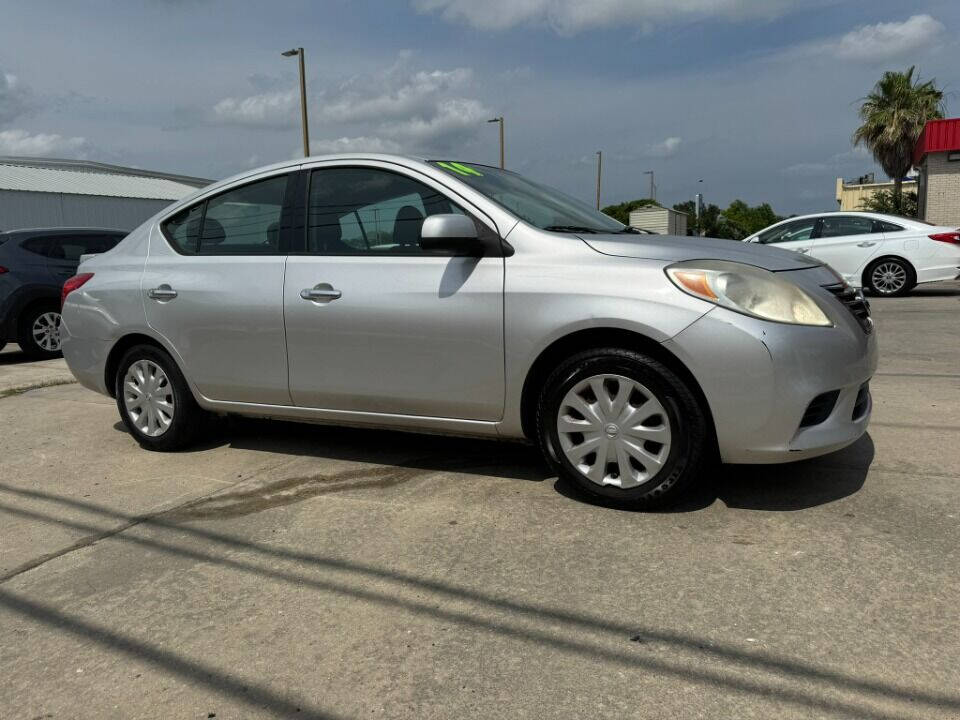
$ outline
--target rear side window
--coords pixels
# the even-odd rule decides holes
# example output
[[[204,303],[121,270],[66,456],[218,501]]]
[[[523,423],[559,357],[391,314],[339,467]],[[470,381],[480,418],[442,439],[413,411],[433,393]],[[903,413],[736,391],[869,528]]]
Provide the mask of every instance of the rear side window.
[[[33,254],[44,256],[49,256],[49,251],[51,238],[48,236],[37,237],[29,238],[21,243],[21,248]]]
[[[163,233],[178,252],[185,254],[226,255],[266,255],[279,253],[280,222],[287,186],[291,175],[281,175],[252,183],[225,192],[177,213],[161,225]]]
[[[184,209],[166,221],[162,226],[164,234],[177,251],[184,254],[195,254],[197,250],[197,244],[204,203]]]
[[[897,232],[902,231],[905,229],[898,225],[889,222],[877,220],[879,221],[875,221],[875,227],[874,232]]]

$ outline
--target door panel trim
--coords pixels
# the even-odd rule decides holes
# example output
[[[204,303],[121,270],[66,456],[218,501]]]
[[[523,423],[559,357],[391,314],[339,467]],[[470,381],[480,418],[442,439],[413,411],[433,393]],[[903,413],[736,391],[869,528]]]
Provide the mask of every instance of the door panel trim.
[[[458,435],[473,435],[485,437],[500,437],[499,427],[503,421],[486,421],[426,416],[350,411],[311,407],[271,405],[214,400],[197,393],[199,403],[203,408],[214,412],[239,414],[270,419],[289,419],[324,424],[411,431]]]

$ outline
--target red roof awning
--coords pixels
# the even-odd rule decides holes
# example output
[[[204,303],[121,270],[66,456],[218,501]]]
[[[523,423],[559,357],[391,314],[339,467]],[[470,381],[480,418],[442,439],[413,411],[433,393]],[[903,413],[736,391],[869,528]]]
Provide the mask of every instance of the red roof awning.
[[[931,153],[956,151],[960,150],[960,118],[952,118],[932,121],[927,123],[914,149],[913,162],[916,167],[921,163],[925,155]]]

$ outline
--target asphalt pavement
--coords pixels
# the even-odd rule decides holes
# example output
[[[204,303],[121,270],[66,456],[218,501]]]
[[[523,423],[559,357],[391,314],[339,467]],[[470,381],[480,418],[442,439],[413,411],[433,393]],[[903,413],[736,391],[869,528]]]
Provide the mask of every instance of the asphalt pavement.
[[[705,473],[701,490],[672,512],[628,512],[592,504],[551,477],[532,448],[521,445],[252,420],[221,421],[191,452],[146,453],[124,431],[112,401],[69,383],[61,360],[30,364],[10,346],[0,356],[0,717],[5,718],[737,718],[960,718],[960,282],[924,287],[905,299],[873,300],[881,348],[880,368],[872,383],[875,409],[869,433],[853,446],[831,456],[786,466],[726,466]]]

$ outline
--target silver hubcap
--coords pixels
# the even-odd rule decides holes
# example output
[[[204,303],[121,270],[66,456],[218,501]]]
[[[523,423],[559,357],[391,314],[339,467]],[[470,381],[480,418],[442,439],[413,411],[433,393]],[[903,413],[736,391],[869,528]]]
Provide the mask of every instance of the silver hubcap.
[[[37,346],[46,351],[54,352],[60,350],[60,331],[61,317],[59,313],[53,312],[47,312],[39,316],[34,322],[31,330],[33,339]]]
[[[872,280],[875,288],[881,293],[887,294],[896,292],[902,289],[906,285],[907,276],[905,268],[898,263],[889,262],[882,263],[875,268],[872,274]]]
[[[132,364],[128,369],[123,382],[123,399],[129,419],[140,432],[151,437],[157,437],[166,432],[173,420],[175,411],[172,387],[164,371],[154,362],[147,360],[139,360]]]
[[[597,485],[610,485],[626,489],[646,483],[658,474],[669,456],[671,441],[671,429],[667,414],[662,404],[650,390],[641,384],[624,376],[607,374],[593,376],[579,382],[567,393],[559,407],[557,425],[562,452],[573,466],[584,476]]]

